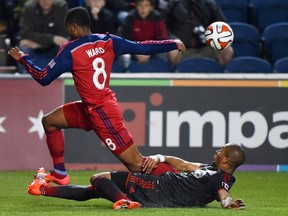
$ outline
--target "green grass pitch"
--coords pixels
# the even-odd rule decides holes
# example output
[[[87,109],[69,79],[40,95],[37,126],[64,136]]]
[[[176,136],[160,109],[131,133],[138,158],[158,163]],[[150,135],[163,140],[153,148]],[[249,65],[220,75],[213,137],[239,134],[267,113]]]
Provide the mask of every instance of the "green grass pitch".
[[[231,191],[234,198],[241,198],[246,202],[247,206],[245,210],[228,210],[222,209],[218,203],[214,202],[203,208],[146,208],[130,210],[115,210],[111,209],[112,203],[103,199],[97,199],[81,202],[60,199],[56,198],[32,196],[26,193],[27,186],[33,178],[34,172],[30,171],[19,171],[15,172],[0,172],[0,216],[20,216],[25,215],[58,216],[64,216],[72,215],[79,216],[102,215],[108,216],[112,215],[155,216],[184,216],[188,215],[195,216],[214,216],[218,215],[225,216],[284,216],[288,215],[288,173],[264,172],[235,172],[237,180]],[[70,171],[71,181],[72,184],[80,184],[85,185],[89,184],[89,177],[94,173],[91,171]]]

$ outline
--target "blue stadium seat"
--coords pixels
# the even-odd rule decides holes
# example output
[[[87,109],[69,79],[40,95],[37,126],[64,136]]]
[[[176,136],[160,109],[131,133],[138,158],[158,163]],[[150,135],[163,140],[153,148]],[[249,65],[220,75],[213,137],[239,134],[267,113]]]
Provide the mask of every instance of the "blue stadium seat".
[[[263,37],[265,54],[266,54],[266,58],[273,64],[279,59],[281,58],[288,57],[288,22],[283,22],[285,23],[278,23],[270,25],[267,27],[265,29],[262,36]]]
[[[269,73],[273,72],[273,69],[271,65],[267,60],[252,56],[241,56],[243,57],[238,57],[231,60],[228,64],[225,69],[226,72],[231,73]]]
[[[222,73],[223,71],[223,70],[220,64],[215,60],[211,58],[203,57],[199,57],[195,58],[190,58],[184,59],[178,63],[178,64],[176,67],[176,71],[179,72],[183,72],[187,73],[191,72],[196,72],[215,73]]]
[[[128,72],[135,73],[154,72],[161,73],[170,72],[174,72],[174,69],[169,62],[163,59],[157,58],[151,58],[149,62],[144,64],[140,64],[140,63],[133,60],[132,61],[129,65],[127,69]]]
[[[274,65],[274,72],[277,73],[288,73],[288,57],[283,57],[285,58],[282,58],[276,61]]]
[[[252,17],[253,25],[255,25],[261,32],[269,25],[280,22],[288,22],[288,1],[286,0],[250,0],[251,9],[252,13]]]
[[[123,63],[116,61],[114,61],[112,66],[112,70],[110,70],[114,73],[122,73],[126,72],[126,70]]]
[[[221,8],[227,20],[227,22],[248,22],[248,16],[249,0],[216,0],[216,1]]]
[[[260,44],[261,42],[260,37],[260,33],[257,28],[253,26],[246,23],[236,22],[229,23],[234,33],[234,40],[232,46],[234,50],[234,57],[245,56],[254,56],[258,57],[260,54]]]

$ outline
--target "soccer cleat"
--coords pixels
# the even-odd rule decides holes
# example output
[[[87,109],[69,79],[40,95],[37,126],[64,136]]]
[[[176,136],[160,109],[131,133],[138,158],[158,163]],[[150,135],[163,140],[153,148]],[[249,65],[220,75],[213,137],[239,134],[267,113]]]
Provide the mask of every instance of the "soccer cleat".
[[[140,208],[141,206],[141,204],[137,202],[131,201],[132,200],[121,199],[114,203],[113,208],[114,209],[118,210],[121,209],[133,209]]]
[[[28,187],[28,191],[27,191],[29,194],[38,196],[41,195],[41,186],[47,186],[48,184],[43,176],[44,175],[39,175],[37,174],[32,182]]]
[[[60,179],[56,177],[51,174],[45,174],[45,179],[47,182],[51,181],[60,185],[69,185],[70,183],[70,178],[68,174],[65,178],[61,179]]]
[[[44,178],[45,180],[46,171],[44,167],[40,167],[42,168],[38,168],[35,175],[34,174],[34,179],[39,178]],[[49,181],[46,182],[49,183]]]
[[[46,173],[45,168],[43,167],[39,168],[38,167],[38,171],[37,169],[36,174],[34,178],[36,178],[38,176],[45,179],[47,183],[51,182],[51,181],[57,184],[62,185],[69,185],[70,183],[70,179],[69,175],[65,176],[65,178],[61,179],[60,179],[56,177],[53,174],[49,173],[51,174]]]

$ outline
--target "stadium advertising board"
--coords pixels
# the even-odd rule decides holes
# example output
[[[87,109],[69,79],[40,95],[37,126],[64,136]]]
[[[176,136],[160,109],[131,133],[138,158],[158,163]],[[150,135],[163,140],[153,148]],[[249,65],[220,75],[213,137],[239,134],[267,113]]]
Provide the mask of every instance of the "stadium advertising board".
[[[63,103],[64,95],[63,80],[56,80],[50,85],[46,87],[43,87],[27,76],[12,76],[9,78],[0,79],[0,99],[1,103],[0,110],[0,170],[36,170],[39,166],[43,166],[48,169],[52,168],[52,161],[45,140],[45,136],[41,121],[43,115]]]
[[[287,104],[288,82],[284,80],[198,80],[162,79],[111,79],[111,88],[115,91],[123,112],[125,122],[140,150],[145,155],[159,153],[178,156],[188,160],[205,162],[209,163],[216,150],[225,143],[230,142],[240,143],[245,149],[247,154],[246,164],[242,169],[286,170],[288,162],[288,108]],[[66,144],[66,159],[69,164],[104,165],[118,164],[119,162],[100,141],[92,131],[88,133],[74,129],[70,129],[65,132]],[[66,102],[79,99],[72,82],[66,80],[65,97]]]

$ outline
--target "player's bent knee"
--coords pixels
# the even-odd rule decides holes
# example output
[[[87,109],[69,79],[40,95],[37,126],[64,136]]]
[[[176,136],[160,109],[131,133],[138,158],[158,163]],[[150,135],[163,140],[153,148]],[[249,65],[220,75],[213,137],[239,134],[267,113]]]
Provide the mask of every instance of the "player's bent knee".
[[[50,117],[48,116],[50,115],[44,115],[42,118],[42,124],[44,129],[47,130],[51,131],[52,130],[57,130],[57,128],[53,126],[53,122],[52,122]]]
[[[47,128],[47,117],[45,116],[43,116],[41,120],[44,130],[45,129]]]
[[[100,172],[102,173],[95,174],[90,177],[90,182],[91,184],[96,180],[94,179],[101,178],[106,178],[111,179],[111,177],[110,172]]]

